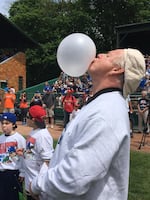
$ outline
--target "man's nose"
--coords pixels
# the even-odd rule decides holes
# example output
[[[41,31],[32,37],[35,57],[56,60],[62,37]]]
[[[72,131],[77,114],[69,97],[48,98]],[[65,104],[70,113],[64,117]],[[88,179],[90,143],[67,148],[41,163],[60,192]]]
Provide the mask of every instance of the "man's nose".
[[[97,58],[102,58],[106,55],[103,53],[101,53],[97,55]]]

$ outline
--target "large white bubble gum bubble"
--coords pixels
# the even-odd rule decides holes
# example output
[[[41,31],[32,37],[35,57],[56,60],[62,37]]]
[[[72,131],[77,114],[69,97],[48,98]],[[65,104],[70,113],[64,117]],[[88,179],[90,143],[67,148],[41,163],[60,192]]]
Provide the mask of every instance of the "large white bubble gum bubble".
[[[63,39],[59,45],[57,51],[57,60],[58,64],[62,70],[64,72],[70,76],[77,77],[83,75],[87,70],[90,64],[95,57],[96,55],[96,47],[92,39],[88,36],[84,34],[80,33],[73,33]]]

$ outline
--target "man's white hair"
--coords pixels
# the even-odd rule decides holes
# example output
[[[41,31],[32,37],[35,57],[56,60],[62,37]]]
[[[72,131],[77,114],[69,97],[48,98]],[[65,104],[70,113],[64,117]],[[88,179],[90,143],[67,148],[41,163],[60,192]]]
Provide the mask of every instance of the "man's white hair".
[[[145,60],[144,57],[140,51],[136,49],[128,48],[129,49],[124,49],[124,58],[122,63],[120,63],[122,67],[126,68],[125,69],[124,80],[123,93],[125,98],[127,95],[132,93],[135,92],[139,85],[141,78],[145,76],[146,70]]]

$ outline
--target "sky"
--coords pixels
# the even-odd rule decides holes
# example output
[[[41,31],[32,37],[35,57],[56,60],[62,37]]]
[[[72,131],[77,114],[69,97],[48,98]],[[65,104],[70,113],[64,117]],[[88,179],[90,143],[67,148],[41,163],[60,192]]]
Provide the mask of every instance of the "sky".
[[[6,16],[8,16],[8,11],[11,5],[11,3],[15,2],[17,0],[0,0],[0,13]]]

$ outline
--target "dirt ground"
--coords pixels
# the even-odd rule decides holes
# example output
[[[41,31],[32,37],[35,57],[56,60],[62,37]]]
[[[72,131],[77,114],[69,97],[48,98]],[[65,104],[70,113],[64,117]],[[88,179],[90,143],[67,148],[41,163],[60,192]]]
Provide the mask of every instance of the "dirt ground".
[[[63,129],[63,126],[60,124],[55,125],[57,124],[55,124],[53,129],[49,127],[48,128],[48,129],[50,133],[54,139],[58,139]],[[17,122],[17,126],[18,126],[16,130],[20,133],[25,136],[27,136],[32,129],[32,128],[26,125],[22,125],[21,122]]]
[[[150,134],[143,135],[145,136],[145,142],[143,139],[142,141],[143,133],[134,133],[133,136],[133,138],[131,138],[131,150],[134,150],[144,152],[150,153]],[[140,145],[141,147],[139,150]],[[143,145],[144,143],[144,147]]]
[[[134,133],[133,136],[133,138],[131,138],[131,150],[133,150],[141,152],[146,152],[150,153],[150,134],[146,135],[145,140],[144,147],[142,144],[140,150],[139,148],[143,134],[139,133]],[[62,124],[55,124],[53,130],[52,128],[48,128],[48,129],[50,132],[50,133],[54,139],[58,139],[63,129],[63,128]],[[32,128],[29,127],[25,125],[22,125],[21,122],[17,122],[18,127],[17,130],[17,131],[23,135],[28,135]],[[0,130],[1,132],[1,127]]]

